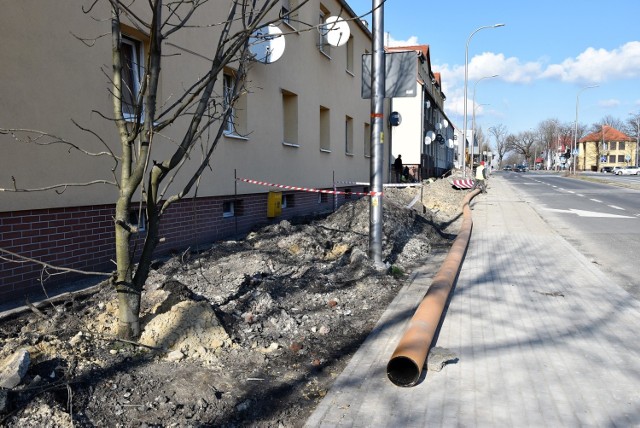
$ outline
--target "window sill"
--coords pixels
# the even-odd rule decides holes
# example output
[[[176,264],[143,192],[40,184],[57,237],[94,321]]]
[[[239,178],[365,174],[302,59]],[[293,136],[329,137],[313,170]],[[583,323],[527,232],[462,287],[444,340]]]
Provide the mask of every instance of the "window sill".
[[[350,152],[345,152],[345,155],[351,157],[355,156],[355,154]]]
[[[320,152],[325,153],[331,153],[331,150],[330,149],[326,149],[320,148]]]
[[[247,141],[250,139],[232,132],[225,131],[223,135],[228,138],[231,139],[243,141]]]
[[[299,144],[286,142],[287,141],[283,141],[282,144],[284,146],[288,147],[299,148],[300,146]]]
[[[346,71],[346,73],[353,77],[355,77],[355,75],[353,71],[348,69],[344,70]]]

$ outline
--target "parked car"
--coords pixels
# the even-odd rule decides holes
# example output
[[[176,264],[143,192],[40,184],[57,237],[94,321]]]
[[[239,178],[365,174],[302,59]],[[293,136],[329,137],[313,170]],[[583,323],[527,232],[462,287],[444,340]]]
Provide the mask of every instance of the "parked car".
[[[636,166],[628,166],[624,168],[622,168],[615,173],[618,175],[639,175],[640,173],[640,167]]]
[[[502,168],[504,172],[505,171],[512,171],[512,169],[513,169],[511,165],[506,165]]]
[[[617,167],[613,167],[612,173],[616,175],[618,175],[618,171],[619,171],[623,168],[619,166],[615,166]]]
[[[515,171],[518,172],[526,172],[527,170],[528,169],[526,165],[517,165]]]
[[[605,166],[600,169],[601,174],[602,173],[612,173],[613,171],[613,167],[609,166]]]

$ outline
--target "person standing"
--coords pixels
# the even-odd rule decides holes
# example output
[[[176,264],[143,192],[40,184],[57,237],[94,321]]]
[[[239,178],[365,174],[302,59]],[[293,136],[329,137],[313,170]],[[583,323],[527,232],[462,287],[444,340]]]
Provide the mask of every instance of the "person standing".
[[[394,169],[396,181],[395,179],[396,184],[401,182],[401,177],[403,169],[403,165],[400,153],[396,159],[394,163]]]
[[[479,166],[477,167],[475,177],[475,182],[473,188],[473,189],[480,188],[481,192],[483,193],[487,193],[486,190],[486,173],[485,162],[481,161]]]

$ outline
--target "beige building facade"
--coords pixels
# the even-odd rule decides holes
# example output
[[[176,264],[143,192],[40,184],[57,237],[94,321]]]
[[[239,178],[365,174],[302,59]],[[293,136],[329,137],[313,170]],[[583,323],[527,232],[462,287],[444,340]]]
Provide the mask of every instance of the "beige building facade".
[[[580,139],[577,166],[579,170],[588,171],[601,171],[603,167],[623,167],[635,164],[636,154],[636,142],[630,137],[624,133],[608,125],[602,125],[600,132],[594,132]]]
[[[110,94],[111,46],[108,2],[98,2],[88,14],[81,9],[93,2],[26,0],[5,5],[0,20],[0,57],[4,65],[0,69],[0,128],[7,130],[0,135],[0,189],[0,222],[0,248],[55,265],[76,269],[107,272],[113,269],[113,209],[119,191],[115,185],[121,165],[110,153],[118,154],[118,133],[113,121],[113,102]],[[285,52],[274,64],[251,63],[246,90],[234,108],[234,123],[229,123],[199,184],[197,192],[174,205],[164,220],[160,252],[202,244],[247,231],[257,224],[276,221],[296,215],[329,211],[352,196],[347,194],[327,195],[271,186],[278,185],[367,193],[368,187],[338,183],[369,182],[370,160],[370,100],[361,99],[361,56],[371,49],[371,31],[358,19],[349,20],[350,38],[343,47],[330,46],[314,26],[329,16],[356,17],[343,0],[312,0],[290,15],[285,14],[298,6],[296,0],[283,0],[271,17],[286,16],[278,26],[285,36]],[[213,25],[226,17],[229,1],[210,1],[194,19],[199,26],[175,32],[165,41],[158,108],[172,103],[207,69],[214,52],[219,26]],[[39,264],[0,261],[0,298],[21,295],[36,287],[43,268]],[[155,137],[150,161],[163,159],[173,152],[188,122],[182,118]],[[142,59],[149,42],[145,33],[125,24],[123,30],[132,56]],[[203,155],[195,149],[174,180],[168,183],[167,195],[181,188]],[[268,193],[275,190],[283,192],[283,212],[278,218],[267,218]],[[228,76],[233,77],[234,68],[229,66],[214,90],[223,99]],[[49,190],[41,190],[57,184],[69,184]],[[213,142],[205,136],[202,147]],[[64,275],[49,282],[65,281]]]

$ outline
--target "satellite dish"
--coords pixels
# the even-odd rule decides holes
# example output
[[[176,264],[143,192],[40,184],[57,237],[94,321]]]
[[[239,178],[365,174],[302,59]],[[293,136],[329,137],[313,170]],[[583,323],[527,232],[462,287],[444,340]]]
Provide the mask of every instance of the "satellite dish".
[[[454,143],[452,139],[448,139],[448,144],[449,148],[453,148],[454,147]]]
[[[448,120],[444,119],[442,122],[444,128],[446,128],[450,125],[449,124]]]
[[[430,136],[426,136],[424,142],[426,145],[430,145],[432,141],[432,138]]]
[[[276,26],[272,24],[255,30],[251,36],[249,42],[249,48],[255,60],[262,63],[267,64],[275,62],[283,55],[285,48],[285,40],[281,30]]]
[[[326,39],[329,44],[333,46],[341,46],[347,43],[349,39],[350,35],[350,29],[347,22],[343,19],[337,16],[331,16],[326,19],[325,24],[322,28],[322,32],[326,32]]]

